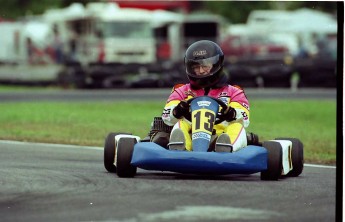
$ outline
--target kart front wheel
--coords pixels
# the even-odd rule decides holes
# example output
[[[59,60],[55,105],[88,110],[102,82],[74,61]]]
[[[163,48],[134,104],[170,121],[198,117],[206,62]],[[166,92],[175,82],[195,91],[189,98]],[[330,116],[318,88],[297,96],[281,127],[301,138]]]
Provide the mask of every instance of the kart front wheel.
[[[134,146],[137,142],[135,138],[130,138],[122,137],[124,138],[120,138],[117,144],[116,152],[116,168],[117,166],[116,172],[119,177],[132,177],[136,174],[137,168],[137,167],[131,165],[131,162],[134,149]]]
[[[116,144],[115,143],[115,136],[119,134],[117,133],[109,133],[105,140],[104,149],[104,165],[107,171],[112,173],[116,173],[116,166],[114,165],[115,157]]]
[[[286,176],[292,177],[296,177],[300,175],[302,173],[304,165],[304,157],[303,144],[299,139],[293,138],[276,138],[276,140],[288,140],[292,142],[292,149],[291,153],[292,165],[293,168]]]
[[[267,149],[268,153],[267,168],[267,170],[261,172],[261,180],[277,180],[280,178],[282,171],[282,148],[280,143],[279,142],[271,141],[267,141],[263,142],[263,147]]]
[[[104,166],[108,172],[112,173],[116,173],[116,166],[114,165],[116,152],[116,145],[115,136],[122,134],[130,135],[132,135],[128,133],[116,132],[110,132],[105,139],[104,148]]]

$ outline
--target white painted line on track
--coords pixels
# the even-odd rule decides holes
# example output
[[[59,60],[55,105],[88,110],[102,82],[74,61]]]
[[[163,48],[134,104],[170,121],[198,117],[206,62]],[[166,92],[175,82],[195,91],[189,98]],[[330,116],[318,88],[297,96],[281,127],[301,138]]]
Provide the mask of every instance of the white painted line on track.
[[[76,148],[81,149],[79,148],[94,150],[102,150],[103,152],[103,147],[89,146],[72,145],[64,144],[58,144],[44,143],[26,142],[18,141],[0,140],[0,145],[3,144],[23,145],[27,145],[42,146],[47,146],[59,148]]]
[[[154,213],[140,213],[137,217],[133,218],[127,218],[118,222],[129,222],[148,221],[152,222],[169,221],[189,221],[193,222],[202,220],[213,221],[218,221],[249,220],[253,221],[262,220],[267,220],[277,218],[282,216],[285,214],[266,210],[267,211],[262,210],[247,208],[238,208],[226,206],[179,206],[172,210],[162,211]]]
[[[26,145],[45,146],[57,147],[62,148],[73,148],[95,150],[103,151],[103,147],[89,146],[72,145],[64,144],[56,144],[44,143],[26,142],[16,141],[4,140],[0,140],[0,145],[3,144],[7,144]],[[313,164],[306,164],[305,162],[304,166],[306,167],[323,168],[336,169],[336,166],[325,165]]]
[[[304,164],[304,166],[310,167],[321,168],[325,168],[336,169],[336,166],[325,165],[311,164]]]

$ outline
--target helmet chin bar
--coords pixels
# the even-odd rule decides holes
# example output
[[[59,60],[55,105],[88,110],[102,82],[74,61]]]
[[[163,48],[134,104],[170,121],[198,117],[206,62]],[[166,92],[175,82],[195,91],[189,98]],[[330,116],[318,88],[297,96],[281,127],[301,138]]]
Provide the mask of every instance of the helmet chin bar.
[[[188,75],[188,77],[193,88],[205,88],[212,87],[216,85],[220,79],[219,77],[221,70],[216,73],[210,76],[207,76],[202,78],[198,78],[194,76]]]

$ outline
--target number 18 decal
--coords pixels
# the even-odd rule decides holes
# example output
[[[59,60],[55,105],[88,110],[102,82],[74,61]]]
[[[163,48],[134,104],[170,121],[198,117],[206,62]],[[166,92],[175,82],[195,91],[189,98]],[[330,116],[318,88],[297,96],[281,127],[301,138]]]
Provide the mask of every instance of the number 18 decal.
[[[207,109],[197,109],[199,110],[195,110],[192,114],[193,118],[193,125],[192,127],[193,133],[196,132],[207,132],[211,134],[213,129],[213,127],[215,120],[215,113]]]

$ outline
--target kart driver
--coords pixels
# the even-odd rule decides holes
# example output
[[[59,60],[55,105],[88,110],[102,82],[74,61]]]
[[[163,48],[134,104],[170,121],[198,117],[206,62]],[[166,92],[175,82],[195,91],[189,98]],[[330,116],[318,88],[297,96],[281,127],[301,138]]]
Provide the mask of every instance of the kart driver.
[[[205,95],[222,100],[229,107],[225,110],[220,110],[225,117],[225,120],[219,124],[214,126],[215,132],[217,138],[214,147],[215,152],[233,152],[247,146],[247,138],[245,128],[249,126],[249,103],[243,90],[238,87],[227,84],[228,76],[223,70],[224,55],[221,49],[216,43],[206,40],[202,40],[194,43],[187,49],[184,60],[187,76],[189,80],[189,84],[178,85],[173,88],[172,92],[167,101],[163,111],[162,118],[165,124],[169,126],[173,126],[170,137],[169,149],[174,150],[185,150],[192,151],[192,145],[190,133],[191,131],[191,122],[183,117],[190,115],[189,106],[186,101],[192,98]]]

